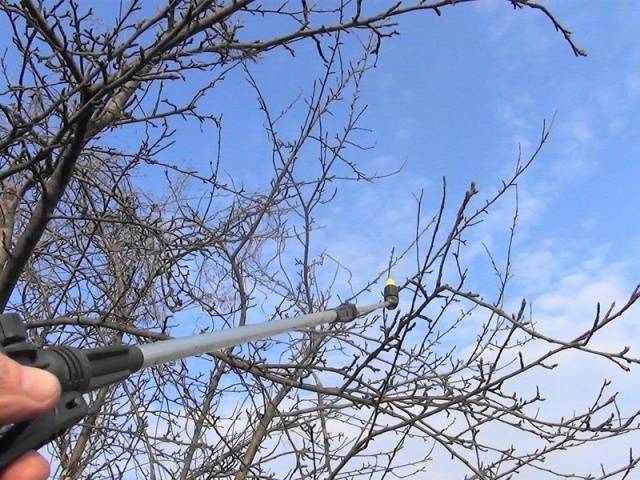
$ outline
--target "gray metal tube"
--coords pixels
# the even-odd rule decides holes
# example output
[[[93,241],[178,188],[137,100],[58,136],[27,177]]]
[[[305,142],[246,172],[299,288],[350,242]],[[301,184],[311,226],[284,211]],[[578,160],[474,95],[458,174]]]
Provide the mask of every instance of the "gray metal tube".
[[[155,342],[138,346],[143,355],[143,363],[142,368],[167,363],[188,357],[198,355],[265,338],[292,331],[313,327],[318,325],[335,321],[337,317],[335,309],[326,311],[239,327],[223,330],[218,332]],[[359,317],[389,305],[387,301],[374,304],[357,307]]]

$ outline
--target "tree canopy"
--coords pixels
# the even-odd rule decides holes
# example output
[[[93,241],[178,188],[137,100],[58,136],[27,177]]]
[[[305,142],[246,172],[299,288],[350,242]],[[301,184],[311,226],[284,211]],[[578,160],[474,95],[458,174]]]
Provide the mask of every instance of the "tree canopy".
[[[450,199],[443,179],[439,208],[425,214],[422,196],[416,191],[416,234],[384,255],[386,266],[347,290],[337,285],[338,273],[349,272],[317,240],[317,212],[328,208],[345,182],[372,182],[393,172],[372,172],[357,158],[375,146],[368,135],[362,85],[406,15],[446,15],[450,8],[466,8],[473,0],[452,0],[408,2],[197,0],[102,2],[0,1],[1,27],[10,37],[1,63],[0,106],[0,309],[21,312],[36,343],[81,346],[148,342],[330,308],[346,299],[356,301],[379,291],[385,278],[401,262],[411,259],[412,271],[400,280],[402,301],[398,310],[247,345],[138,373],[132,380],[92,395],[92,415],[50,447],[60,478],[412,478],[428,475],[431,459],[462,464],[470,479],[549,478],[623,478],[640,460],[633,451],[624,465],[588,476],[555,468],[552,459],[565,451],[637,430],[639,411],[621,412],[609,382],[589,395],[590,405],[560,418],[540,408],[545,393],[518,383],[533,372],[551,372],[566,353],[602,357],[626,370],[639,363],[627,349],[600,349],[592,340],[636,304],[640,290],[631,291],[627,303],[598,308],[588,328],[571,338],[555,338],[540,331],[525,299],[513,312],[504,295],[512,274],[511,245],[518,218],[515,209],[507,251],[494,263],[497,295],[488,299],[468,286],[464,253],[468,232],[487,217],[498,200],[514,190],[549,138],[550,125],[544,122],[535,148],[515,159],[513,172],[494,193],[481,196],[472,182],[463,197]],[[241,155],[251,155],[238,144],[239,155],[225,155],[225,112],[208,109],[218,91],[229,82],[242,82],[254,92],[248,107],[262,114],[261,146],[245,164]],[[282,108],[265,93],[259,74],[279,51],[312,59],[296,97]],[[507,0],[504,6],[544,17],[560,47],[579,57],[585,54],[545,5],[527,0]],[[184,162],[175,142],[186,127],[195,130],[212,146],[208,158]],[[455,348],[462,327],[471,330],[471,344]]]

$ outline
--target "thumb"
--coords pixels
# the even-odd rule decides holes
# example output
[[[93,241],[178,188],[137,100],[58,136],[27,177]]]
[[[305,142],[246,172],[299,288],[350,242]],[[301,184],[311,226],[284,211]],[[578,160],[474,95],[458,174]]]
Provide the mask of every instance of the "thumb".
[[[23,366],[5,356],[0,354],[0,425],[16,423],[38,415],[47,411],[54,407],[60,395],[60,386],[58,380],[50,373],[40,369]]]

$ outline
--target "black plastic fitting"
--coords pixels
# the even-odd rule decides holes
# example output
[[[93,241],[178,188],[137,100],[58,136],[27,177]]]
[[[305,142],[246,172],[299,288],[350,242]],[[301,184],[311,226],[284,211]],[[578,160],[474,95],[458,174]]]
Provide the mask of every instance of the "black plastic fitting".
[[[384,301],[388,302],[388,306],[386,308],[389,310],[393,310],[398,307],[399,299],[399,287],[394,283],[388,283],[384,289],[383,295]]]
[[[358,310],[355,304],[348,303],[344,303],[334,309],[337,315],[336,321],[341,322],[349,322],[355,319],[358,315]]]

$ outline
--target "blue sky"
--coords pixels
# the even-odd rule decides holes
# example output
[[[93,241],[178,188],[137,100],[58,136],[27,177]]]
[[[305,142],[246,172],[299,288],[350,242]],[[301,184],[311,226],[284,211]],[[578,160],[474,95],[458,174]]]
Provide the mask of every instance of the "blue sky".
[[[318,237],[319,249],[329,242],[347,251],[364,243],[371,246],[371,259],[398,243],[413,229],[413,193],[425,188],[426,207],[435,207],[442,175],[447,177],[452,201],[461,196],[471,180],[477,183],[482,195],[489,195],[513,168],[519,142],[526,156],[538,138],[543,120],[555,117],[554,129],[542,155],[520,184],[520,226],[517,240],[519,253],[545,245],[550,249],[561,245],[562,256],[569,247],[576,259],[592,257],[595,248],[608,262],[634,263],[640,248],[640,229],[634,221],[638,204],[634,196],[640,172],[638,110],[640,102],[640,50],[635,37],[640,19],[638,3],[565,0],[546,2],[557,18],[572,30],[577,44],[588,51],[588,58],[574,58],[568,45],[541,14],[529,10],[514,11],[501,0],[447,8],[441,18],[429,12],[403,17],[398,28],[402,35],[385,41],[375,69],[364,78],[361,101],[369,106],[362,125],[373,131],[365,140],[376,148],[356,157],[369,171],[387,171],[405,165],[397,176],[371,184],[357,183],[342,186],[335,202],[325,213],[326,238]],[[242,81],[243,73],[236,69],[205,103],[204,108],[223,115],[223,168],[249,186],[263,187],[270,169],[269,152],[252,91]],[[276,109],[287,104],[303,91],[318,68],[312,49],[301,46],[295,58],[284,52],[272,52],[250,67]],[[198,127],[183,125],[176,140],[179,148],[169,152],[191,164],[205,166],[214,152],[214,137],[199,133]],[[484,240],[500,242],[497,234],[513,211],[505,201],[481,236]],[[394,223],[389,223],[389,206],[381,206],[381,199],[390,200],[400,214]],[[364,211],[387,215],[377,225]],[[364,265],[370,262],[366,252],[361,252]]]
[[[335,200],[317,215],[322,228],[314,236],[316,252],[326,249],[353,272],[353,284],[356,288],[385,266],[391,248],[404,246],[415,228],[415,193],[424,190],[426,212],[431,213],[439,201],[441,177],[447,176],[451,206],[455,206],[472,180],[478,184],[480,199],[490,196],[514,167],[519,144],[526,159],[538,139],[544,119],[556,118],[550,138],[538,160],[519,183],[519,220],[514,253],[514,279],[508,300],[516,305],[524,295],[533,303],[534,314],[546,330],[563,338],[591,323],[597,302],[622,301],[639,279],[640,227],[637,222],[640,139],[640,46],[636,40],[640,16],[640,3],[616,1],[553,0],[544,2],[562,23],[574,32],[575,41],[589,56],[578,59],[545,17],[531,10],[514,11],[502,0],[488,0],[444,9],[441,18],[429,12],[399,19],[400,35],[384,42],[376,66],[364,78],[360,101],[368,106],[362,125],[372,130],[362,139],[376,146],[370,151],[353,154],[365,169],[379,173],[405,165],[398,175],[371,184],[362,182],[342,184]],[[223,169],[249,187],[266,188],[271,174],[270,153],[253,91],[245,84],[242,70],[234,70],[203,104],[205,110],[223,114]],[[319,71],[314,46],[301,44],[292,58],[286,51],[270,52],[250,67],[275,112],[308,90],[309,82]],[[508,196],[470,238],[468,252],[472,285],[490,295],[492,274],[482,248],[483,241],[500,257],[514,210],[513,196]],[[168,153],[174,159],[205,168],[215,149],[215,137],[186,123],[176,138],[178,147]],[[635,311],[601,340],[606,345],[640,344]],[[575,364],[567,363],[567,375],[555,377],[556,386],[575,377]],[[621,385],[640,384],[637,373],[620,377]],[[399,280],[412,271],[408,261],[394,271]],[[589,367],[605,376],[619,374],[600,364]],[[640,395],[636,388],[625,395],[629,404],[636,403]],[[295,115],[281,127],[295,131]],[[571,405],[559,389],[557,403]],[[252,321],[263,320],[263,313],[257,308]],[[348,295],[344,284],[336,291]]]
[[[355,287],[385,266],[390,248],[404,245],[415,228],[415,202],[412,194],[424,190],[427,212],[439,203],[440,178],[447,176],[451,205],[461,198],[471,181],[476,181],[482,198],[491,194],[514,168],[519,143],[526,157],[536,142],[544,120],[556,116],[550,139],[537,162],[519,183],[520,221],[516,238],[514,281],[508,300],[516,303],[524,295],[532,301],[537,318],[548,332],[564,337],[590,323],[597,301],[623,300],[637,282],[640,253],[638,182],[640,175],[640,44],[637,39],[640,22],[640,3],[621,0],[548,0],[544,2],[564,25],[572,29],[576,43],[588,52],[588,58],[575,58],[567,44],[543,15],[529,10],[513,11],[504,0],[483,0],[477,3],[446,8],[441,17],[428,13],[405,16],[399,20],[400,36],[384,41],[376,66],[365,76],[360,100],[368,106],[362,125],[372,130],[363,139],[376,147],[355,156],[369,171],[384,172],[405,165],[396,176],[373,183],[344,183],[334,201],[319,214],[318,221],[324,228],[316,233],[316,251],[325,249],[353,270]],[[245,85],[243,72],[237,68],[207,99],[202,108],[223,116],[222,169],[251,188],[265,188],[270,178],[270,154],[253,92]],[[313,47],[301,45],[295,58],[283,51],[271,52],[250,68],[275,106],[284,106],[305,90],[318,69]],[[601,363],[588,364],[569,358],[558,376],[526,380],[546,384],[552,404],[569,410],[579,402],[586,367],[595,381],[606,375],[615,379],[623,392],[623,404],[636,406],[640,397],[638,372],[626,375]],[[477,228],[470,239],[468,259],[472,268],[472,279],[481,289],[491,275],[480,243],[501,251],[513,212],[512,195],[496,206],[491,218]],[[176,147],[166,152],[168,158],[204,169],[215,153],[216,138],[211,131],[177,122]],[[637,310],[598,341],[603,345],[640,345]],[[612,461],[622,462],[632,441],[624,440],[612,450]],[[565,459],[589,469],[594,459],[586,454]],[[137,139],[129,128],[116,141],[135,146]],[[170,87],[178,97],[194,85],[176,83]],[[448,462],[438,478],[459,478]],[[410,263],[398,266],[398,280],[412,271]]]
[[[575,58],[563,40],[543,17],[530,11],[515,12],[498,1],[451,8],[440,18],[430,15],[409,16],[400,23],[401,36],[385,44],[377,69],[370,75],[364,91],[370,96],[368,118],[376,134],[375,160],[383,159],[390,165],[406,161],[406,168],[395,178],[372,188],[385,190],[385,196],[403,204],[409,193],[399,185],[411,185],[415,179],[426,179],[426,195],[435,202],[441,175],[448,177],[453,195],[460,195],[471,180],[476,181],[482,193],[489,194],[512,167],[519,142],[527,154],[536,141],[544,119],[556,118],[551,137],[539,160],[520,183],[521,219],[517,252],[557,244],[565,255],[569,249],[579,258],[589,259],[596,248],[610,262],[635,263],[640,244],[635,191],[640,172],[638,109],[640,101],[640,52],[635,37],[640,18],[640,6],[632,2],[565,1],[547,2],[558,18],[574,31],[574,38],[590,55],[586,58]],[[511,214],[507,206],[497,216]],[[505,224],[505,217],[493,222]]]
[[[371,129],[376,148],[358,157],[374,171],[391,170],[404,163],[404,169],[394,177],[372,184],[358,183],[343,185],[335,201],[318,220],[325,228],[317,234],[317,249],[325,248],[353,270],[356,286],[384,266],[391,246],[403,244],[414,229],[415,205],[412,194],[424,188],[427,210],[439,202],[440,177],[448,178],[451,203],[461,198],[470,181],[476,181],[482,196],[489,196],[513,168],[519,143],[526,157],[539,137],[543,119],[556,118],[550,139],[537,162],[519,183],[520,215],[515,250],[515,275],[508,301],[517,304],[523,295],[531,301],[538,324],[551,334],[567,339],[592,321],[596,302],[622,301],[640,279],[637,273],[640,248],[637,190],[639,171],[640,46],[637,42],[640,8],[639,3],[559,0],[546,2],[558,19],[573,31],[576,42],[590,54],[585,58],[575,58],[566,43],[543,16],[530,11],[515,12],[499,0],[445,9],[441,18],[431,14],[409,16],[400,20],[401,35],[384,43],[377,66],[364,80],[362,99],[368,106],[364,124]],[[612,378],[621,395],[621,405],[633,408],[640,398],[638,371],[627,375],[601,361],[567,356],[556,374],[528,377],[517,385],[524,390],[540,383],[547,395],[547,412],[558,417],[587,404],[602,378]],[[469,243],[472,282],[485,294],[491,274],[480,245],[482,241],[501,253],[513,212],[513,195],[498,205],[490,218],[476,230]],[[306,60],[303,54],[292,60],[287,54],[275,54],[255,68],[272,100],[284,103],[295,96],[297,82]],[[620,464],[638,439],[629,438],[608,443],[606,459],[587,447],[554,460],[569,469],[597,472],[600,461]],[[637,310],[596,341],[610,348],[640,344]],[[461,472],[448,462],[434,459],[432,474],[437,478],[461,478]],[[224,115],[228,125],[251,118],[251,113],[242,108]],[[396,270],[399,277],[412,269],[406,262]],[[461,343],[475,331],[459,332]],[[281,67],[294,72],[283,77]],[[233,128],[226,139],[233,145]]]
[[[503,0],[487,0],[445,8],[440,18],[428,11],[399,18],[399,36],[385,40],[375,67],[367,74],[362,86],[361,103],[369,105],[362,124],[372,132],[363,139],[376,148],[353,156],[370,172],[391,171],[404,164],[403,170],[393,177],[373,184],[355,183],[343,185],[335,201],[318,220],[327,230],[318,234],[318,249],[331,245],[334,253],[370,272],[370,264],[401,243],[413,229],[414,213],[412,194],[424,188],[427,210],[437,205],[441,176],[447,176],[452,201],[461,196],[471,180],[477,183],[482,195],[489,195],[513,167],[519,142],[526,156],[537,139],[543,120],[555,116],[555,126],[542,155],[520,184],[520,222],[517,253],[524,257],[528,251],[550,250],[569,263],[590,260],[596,251],[606,264],[624,264],[629,280],[633,280],[640,246],[636,193],[640,169],[640,127],[637,120],[640,103],[640,47],[637,41],[640,7],[636,1],[552,0],[544,2],[564,25],[573,30],[576,43],[590,54],[587,58],[575,58],[562,38],[542,15],[528,9],[515,11]],[[253,91],[244,82],[244,73],[236,68],[203,104],[204,110],[223,115],[222,168],[249,187],[265,187],[270,169],[269,151]],[[275,106],[284,106],[305,90],[319,67],[313,46],[301,45],[294,59],[284,51],[270,52],[250,68]],[[165,152],[168,158],[205,169],[215,152],[216,137],[197,125],[177,123],[176,147]],[[481,230],[478,238],[498,246],[513,207],[506,201]],[[169,84],[173,94],[180,98],[206,76]],[[124,129],[117,142],[135,147],[138,137],[132,129]],[[108,4],[97,2],[100,22],[110,25]],[[6,31],[0,35],[3,44],[8,40]]]
[[[532,302],[535,317],[544,331],[565,338],[591,324],[597,302],[623,301],[639,280],[640,227],[637,221],[640,141],[640,45],[637,41],[640,9],[638,2],[559,0],[545,2],[558,19],[573,31],[576,44],[588,51],[588,58],[575,58],[564,40],[541,14],[527,10],[514,12],[505,1],[491,0],[444,9],[442,18],[430,13],[406,16],[398,22],[401,35],[385,42],[375,68],[364,78],[361,99],[368,107],[363,124],[373,132],[364,138],[376,148],[354,156],[372,172],[390,171],[404,164],[400,174],[371,184],[361,182],[342,185],[334,202],[319,214],[318,223],[324,227],[315,234],[316,252],[325,249],[352,270],[354,288],[385,267],[391,247],[404,245],[415,229],[415,202],[412,194],[424,190],[426,211],[432,212],[439,201],[440,177],[447,176],[451,206],[462,197],[471,180],[476,182],[483,198],[490,196],[513,169],[519,144],[526,159],[539,137],[543,121],[555,118],[551,136],[539,159],[519,183],[519,223],[514,247],[514,277],[507,304],[517,305],[524,295]],[[214,94],[207,106],[223,113],[225,169],[249,185],[258,186],[269,177],[269,153],[264,144],[261,115],[256,111],[253,93],[242,82],[242,75],[235,71]],[[626,374],[601,361],[568,355],[554,375],[531,376],[513,386],[528,390],[540,383],[547,395],[547,414],[560,416],[587,404],[602,378],[612,378],[621,394],[621,406],[634,407],[640,398],[638,371]],[[276,111],[297,97],[317,69],[313,48],[300,46],[294,59],[285,52],[273,52],[250,67]],[[471,270],[471,285],[490,295],[492,274],[482,248],[483,241],[499,256],[503,254],[513,211],[513,196],[508,196],[471,235],[467,257]],[[555,460],[569,469],[596,471],[600,461],[620,464],[638,439],[630,437],[609,443],[606,459],[587,447]],[[637,309],[595,342],[610,348],[640,344]],[[192,162],[211,153],[213,140],[194,142],[185,134],[183,155]],[[437,457],[432,464],[434,478],[461,478],[461,470]],[[477,332],[463,329],[457,335],[461,348]],[[400,278],[412,271],[408,260],[393,272]],[[337,293],[348,294],[343,284]]]
[[[532,169],[519,184],[520,216],[515,252],[515,275],[510,300],[526,295],[533,303],[536,318],[548,332],[566,338],[592,320],[596,302],[621,301],[639,281],[638,264],[640,249],[637,190],[640,176],[640,46],[637,41],[640,9],[638,2],[559,1],[544,2],[573,33],[577,44],[588,51],[588,58],[575,58],[566,44],[542,16],[529,12],[514,12],[499,1],[448,9],[441,18],[428,15],[409,17],[400,23],[401,36],[385,44],[378,67],[369,78],[366,91],[370,96],[368,114],[377,136],[376,158],[388,163],[407,161],[405,170],[393,179],[371,187],[371,199],[380,194],[404,206],[410,201],[407,188],[424,180],[425,193],[433,206],[436,202],[440,176],[448,176],[453,196],[459,198],[470,181],[476,181],[483,195],[495,190],[504,174],[512,169],[518,141],[526,154],[538,137],[543,119],[556,115],[550,140]],[[547,409],[559,415],[589,401],[586,392],[595,387],[602,377],[612,378],[622,394],[622,404],[632,408],[640,398],[638,373],[624,374],[601,362],[567,357],[557,374],[523,380],[521,388],[540,384],[548,397]],[[557,460],[576,470],[596,470],[599,461],[621,462],[629,447],[638,443],[631,438],[608,445],[606,459],[586,448]],[[498,248],[503,245],[512,209],[510,200],[498,205],[493,217],[478,229],[475,239]],[[638,345],[640,338],[637,310],[598,341],[603,346]],[[480,284],[488,271],[479,256],[472,259],[473,277]],[[433,462],[437,478],[459,478],[459,473],[448,462],[441,472]],[[391,225],[381,225],[368,244],[382,241]]]

